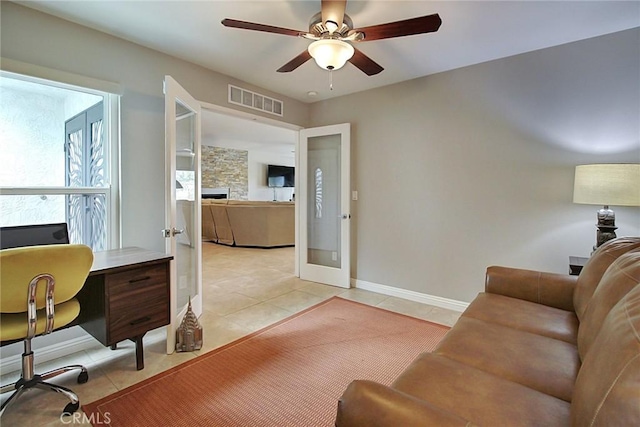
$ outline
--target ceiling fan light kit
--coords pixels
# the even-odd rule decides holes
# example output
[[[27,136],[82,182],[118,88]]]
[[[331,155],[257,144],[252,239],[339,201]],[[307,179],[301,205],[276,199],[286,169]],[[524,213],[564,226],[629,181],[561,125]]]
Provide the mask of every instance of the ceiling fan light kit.
[[[311,18],[308,32],[226,18],[222,22],[223,26],[305,38],[313,41],[307,49],[277,70],[279,72],[291,72],[312,58],[316,61],[317,65],[326,70],[332,71],[341,68],[348,61],[369,76],[376,75],[385,69],[351,44],[369,41],[401,37],[438,31],[442,22],[438,14],[434,14],[388,23],[359,28],[355,28],[351,19],[345,12],[347,0],[321,0],[321,11]]]
[[[315,41],[309,45],[308,50],[309,54],[313,57],[318,66],[327,70],[337,70],[344,66],[347,61],[353,57],[355,50],[349,43],[334,39],[325,39]]]

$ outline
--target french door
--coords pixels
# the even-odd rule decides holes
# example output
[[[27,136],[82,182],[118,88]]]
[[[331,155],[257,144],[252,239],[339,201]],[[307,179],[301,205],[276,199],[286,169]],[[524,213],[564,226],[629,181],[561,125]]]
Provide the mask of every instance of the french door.
[[[350,283],[350,123],[300,130],[297,180],[299,211],[299,244],[298,253],[300,278],[307,280],[348,288]]]
[[[201,241],[201,202],[200,187],[201,105],[169,75],[164,77],[165,107],[166,182],[165,184],[166,227],[163,231],[166,241],[166,252],[172,254],[170,288],[170,316],[171,322],[167,329],[167,354],[173,353],[176,339],[175,332],[185,314],[190,301],[196,317],[202,314]]]

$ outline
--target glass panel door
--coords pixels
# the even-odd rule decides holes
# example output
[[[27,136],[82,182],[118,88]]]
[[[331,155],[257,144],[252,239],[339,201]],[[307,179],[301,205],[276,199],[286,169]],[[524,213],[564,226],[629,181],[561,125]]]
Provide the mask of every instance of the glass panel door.
[[[173,255],[171,274],[171,323],[167,330],[167,352],[172,353],[175,349],[175,333],[190,301],[195,315],[199,317],[202,311],[201,246],[200,170],[200,104],[191,96],[170,76],[165,76],[165,97],[167,165],[166,175],[167,227],[164,231],[167,242],[167,251]]]
[[[300,134],[300,242],[300,278],[343,287],[350,287],[350,203],[349,199],[350,179],[350,157],[349,124],[343,124],[302,130]]]

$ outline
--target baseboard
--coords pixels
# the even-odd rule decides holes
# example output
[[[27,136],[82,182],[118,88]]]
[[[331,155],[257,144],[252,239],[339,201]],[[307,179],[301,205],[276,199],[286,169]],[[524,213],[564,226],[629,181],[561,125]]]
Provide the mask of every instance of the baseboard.
[[[427,294],[417,292],[380,284],[374,283],[352,278],[350,283],[356,288],[409,300],[455,311],[462,312],[468,307],[469,303]]]
[[[84,336],[64,340],[60,342],[36,349],[34,351],[36,365],[69,355],[96,346],[96,340],[91,336],[87,334]],[[21,354],[17,354],[0,359],[1,371],[2,375],[21,370],[22,360]]]

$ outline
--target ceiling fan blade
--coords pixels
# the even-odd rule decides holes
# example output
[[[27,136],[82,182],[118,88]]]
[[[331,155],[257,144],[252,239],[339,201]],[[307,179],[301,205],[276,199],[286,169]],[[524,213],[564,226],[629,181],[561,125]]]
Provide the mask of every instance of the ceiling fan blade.
[[[294,36],[301,36],[302,34],[306,34],[306,32],[284,28],[261,24],[225,18],[221,22],[224,26],[228,27],[251,30],[285,35]]]
[[[321,7],[322,20],[325,25],[327,21],[333,22],[337,25],[336,29],[341,29],[345,12],[346,4],[346,0],[322,0]]]
[[[400,21],[360,28],[354,30],[365,34],[363,41],[368,41],[392,38],[432,32],[436,32],[439,28],[442,22],[438,14],[423,16]]]
[[[369,76],[372,76],[378,74],[385,69],[367,56],[359,50],[354,48],[354,55],[349,60],[353,65]]]
[[[311,56],[307,49],[290,61],[278,69],[277,72],[290,72],[296,69],[310,59],[311,59]]]

